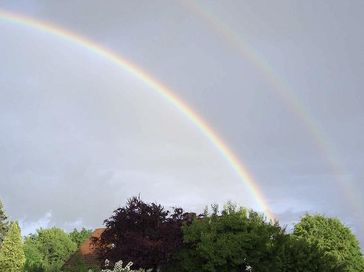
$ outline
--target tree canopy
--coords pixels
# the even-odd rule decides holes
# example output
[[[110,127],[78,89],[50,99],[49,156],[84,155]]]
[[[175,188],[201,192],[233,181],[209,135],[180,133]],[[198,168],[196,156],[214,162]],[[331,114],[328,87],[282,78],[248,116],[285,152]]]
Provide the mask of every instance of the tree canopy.
[[[280,250],[277,254],[280,265],[280,269],[275,271],[285,272],[289,272],[293,271],[298,272],[342,272],[346,271],[342,265],[336,260],[330,256],[326,255],[316,244],[309,244],[306,240],[287,234],[285,241],[281,245]]]
[[[129,271],[130,266],[124,267],[120,261],[133,262],[136,269],[146,268],[151,271],[174,272],[189,272],[194,271],[207,272],[355,272],[364,271],[364,261],[358,241],[350,229],[335,218],[330,218],[320,215],[306,215],[296,224],[292,233],[288,233],[277,221],[268,221],[262,214],[228,203],[220,211],[217,205],[213,205],[210,213],[207,208],[204,213],[198,216],[192,213],[185,213],[181,208],[176,208],[171,211],[156,203],[146,203],[138,197],[133,197],[127,201],[126,205],[115,210],[110,218],[105,220],[106,229],[102,232],[101,237],[94,240],[101,261],[108,260],[109,268],[114,266],[114,271]],[[58,228],[40,229],[26,237],[23,244],[18,223],[10,223],[0,250],[0,271],[20,271],[37,272],[57,272],[86,238],[90,236],[92,230],[82,229],[67,233]],[[90,267],[82,258],[71,267],[66,267],[72,271],[87,271]],[[1,211],[3,226],[8,225],[5,213]]]
[[[41,229],[37,230],[36,234],[32,234],[25,238],[24,249],[26,257],[26,262],[25,266],[28,271],[60,271],[60,269],[64,263],[77,248],[76,243],[72,241],[70,237],[61,229],[55,227],[48,229]]]
[[[132,261],[136,268],[148,268],[156,270],[168,262],[171,257],[178,249],[182,244],[182,237],[181,226],[186,214],[184,214],[182,209],[176,209],[172,212],[166,210],[160,205],[153,203],[145,203],[138,197],[134,197],[129,199],[125,207],[118,208],[109,219],[105,220],[106,228],[101,237],[96,243],[100,249],[100,256],[103,260],[107,259],[115,263],[119,260]]]
[[[71,240],[75,243],[76,243],[77,247],[78,249],[82,243],[87,239],[89,238],[92,232],[93,231],[88,229],[82,228],[81,230],[77,230],[75,227],[71,233],[70,231],[69,236]]]
[[[364,271],[364,260],[360,249],[359,242],[348,227],[344,226],[337,218],[330,218],[320,215],[308,215],[308,214],[303,217],[299,223],[295,225],[293,235],[296,237],[303,239],[312,245],[316,245],[325,255],[329,256],[337,261],[347,270],[344,271]]]
[[[195,219],[191,225],[183,227],[184,241],[184,248],[178,255],[177,260],[181,271],[202,271],[210,272],[217,271],[236,272],[253,270],[251,271],[274,271],[277,246],[276,241],[284,238],[284,230],[279,227],[277,223],[267,223],[262,216],[255,212],[240,208],[239,209],[232,204],[228,204],[219,215],[218,208],[215,204],[211,215],[206,211],[204,215],[197,219]]]
[[[255,271],[264,272],[297,272],[318,271],[322,272],[345,271],[331,258],[326,256],[314,245],[310,244],[303,240],[286,233],[284,228],[279,227],[278,222],[269,222],[261,215],[253,211],[237,207],[229,202],[219,214],[218,207],[214,204],[212,213],[205,212],[203,216],[195,219],[192,224],[183,226],[184,248],[175,256],[175,264],[171,265],[169,271],[227,272]]]
[[[2,247],[0,253],[0,271],[14,272],[18,272],[23,270],[25,259],[21,234],[18,224],[15,222],[11,224],[3,242]]]

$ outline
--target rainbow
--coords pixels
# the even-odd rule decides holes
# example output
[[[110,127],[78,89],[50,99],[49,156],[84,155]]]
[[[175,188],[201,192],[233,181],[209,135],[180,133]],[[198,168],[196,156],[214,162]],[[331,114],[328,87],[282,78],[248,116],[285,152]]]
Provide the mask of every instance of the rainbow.
[[[10,12],[4,10],[0,10],[0,19],[6,22],[23,26],[40,31],[44,32],[53,36],[82,47],[107,60],[114,64],[144,83],[170,103],[196,126],[208,139],[217,149],[226,160],[246,186],[249,192],[263,211],[269,220],[275,220],[275,217],[268,205],[265,197],[259,188],[258,184],[245,166],[240,162],[238,158],[219,136],[207,123],[202,117],[198,115],[181,99],[170,89],[142,70],[134,64],[129,62],[125,58],[98,44],[78,34],[69,31],[53,24],[23,15]]]
[[[362,213],[361,196],[359,196],[356,189],[342,178],[346,172],[333,143],[329,139],[330,137],[324,132],[324,128],[320,125],[306,109],[304,105],[291,89],[274,71],[270,64],[252,47],[229,26],[220,19],[207,8],[201,6],[201,2],[186,0],[180,2],[181,5],[196,16],[206,22],[207,26],[216,33],[221,36],[222,40],[228,43],[230,47],[236,50],[242,59],[248,60],[256,66],[264,75],[266,79],[274,88],[272,89],[286,106],[289,111],[298,119],[305,129],[316,148],[320,153],[321,159],[327,162],[327,165],[333,175],[336,177],[335,182],[350,203],[355,212]]]

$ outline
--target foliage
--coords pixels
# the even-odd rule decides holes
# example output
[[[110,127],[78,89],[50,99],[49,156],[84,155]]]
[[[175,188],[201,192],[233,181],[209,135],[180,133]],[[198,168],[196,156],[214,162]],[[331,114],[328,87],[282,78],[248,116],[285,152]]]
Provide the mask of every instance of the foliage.
[[[25,266],[27,270],[31,272],[40,271],[60,271],[60,268],[73,252],[76,250],[77,246],[64,231],[58,228],[52,228],[48,229],[39,229],[36,234],[32,234],[25,238],[24,249],[26,256],[27,261]]]
[[[296,237],[302,238],[310,244],[314,244],[327,255],[339,262],[345,269],[345,271],[364,271],[364,261],[358,241],[349,228],[345,226],[336,218],[330,218],[320,215],[305,215],[297,225],[295,226],[293,234]]]
[[[7,221],[7,217],[4,210],[3,205],[0,199],[0,247],[5,237],[9,227],[9,222]]]
[[[219,214],[218,207],[214,204],[212,215],[207,212],[199,218],[194,220],[192,224],[183,227],[184,248],[175,256],[175,261],[167,271],[171,271],[228,272],[248,271],[271,272],[304,272],[308,271],[333,272],[345,271],[336,261],[322,252],[315,244],[310,244],[303,240],[286,233],[284,228],[280,227],[277,222],[267,222],[263,216],[253,211],[239,208],[229,202]]]
[[[26,258],[25,267],[25,271],[34,272],[41,272],[45,271],[45,267],[44,260],[43,262],[44,257],[41,252],[38,248],[38,245],[34,241],[30,242],[29,238],[26,238],[26,242],[24,244],[24,250]]]
[[[360,250],[359,243],[349,228],[343,225],[338,219],[325,217],[320,215],[305,215],[295,227],[293,233],[289,234],[276,222],[268,222],[264,216],[253,211],[237,207],[229,202],[220,213],[217,205],[213,205],[211,214],[206,208],[205,213],[196,218],[194,214],[183,213],[183,209],[176,209],[172,212],[165,210],[161,205],[144,203],[140,198],[135,197],[128,200],[127,205],[114,211],[113,215],[105,221],[106,229],[99,240],[94,241],[99,249],[100,257],[110,259],[115,266],[112,270],[106,269],[101,272],[145,272],[141,267],[151,268],[146,271],[181,272],[197,271],[202,272],[240,272],[244,271],[259,272],[355,272],[364,271],[364,260]],[[0,271],[14,272],[19,271],[39,272],[51,272],[59,271],[64,263],[79,246],[92,233],[89,229],[74,230],[68,234],[59,228],[41,229],[25,238],[24,246],[17,223],[11,223],[0,250]],[[89,267],[80,261],[72,271],[89,272]],[[0,226],[8,224],[0,201]],[[136,260],[137,270],[132,270],[130,260]],[[121,258],[128,260],[128,264],[124,268]]]
[[[88,230],[88,229],[83,228],[80,230],[74,229],[73,231],[69,233],[69,236],[71,240],[75,243],[76,243],[78,249],[82,243],[87,239],[89,238],[92,232],[92,230]]]
[[[15,272],[22,271],[25,261],[25,257],[23,249],[22,239],[20,229],[17,223],[15,222],[11,224],[3,242],[2,247],[0,253],[0,271]]]
[[[100,271],[100,270],[99,266],[95,265],[86,264],[81,258],[80,255],[76,254],[71,258],[75,258],[73,264],[72,262],[72,266],[62,267],[62,271],[67,272],[87,272]]]
[[[215,204],[211,215],[206,211],[204,215],[199,218],[194,220],[190,226],[184,226],[183,229],[185,248],[177,254],[175,267],[179,266],[181,271],[224,271],[228,272],[243,271],[276,271],[276,253],[278,245],[277,240],[284,238],[284,230],[280,228],[277,223],[266,222],[263,216],[255,212],[240,208],[228,203],[219,215],[218,208]]]
[[[345,272],[344,268],[341,264],[331,257],[326,255],[323,251],[319,249],[317,245],[313,244],[309,244],[306,240],[298,238],[294,236],[290,235],[286,235],[284,242],[281,242],[281,246],[279,252],[277,252],[278,259],[281,263],[280,269],[277,271],[284,272],[289,272],[293,271],[300,272],[314,271],[325,272]]]
[[[126,206],[115,210],[113,214],[109,219],[105,220],[106,229],[96,243],[99,249],[99,254],[102,259],[108,259],[113,262],[115,262],[121,259],[129,261],[134,260],[136,268],[149,268],[156,270],[167,263],[171,257],[182,245],[182,237],[181,226],[184,219],[189,216],[185,215],[182,209],[174,209],[173,214],[166,210],[160,205],[154,203],[148,204],[144,202],[138,197],[134,197],[129,199]]]

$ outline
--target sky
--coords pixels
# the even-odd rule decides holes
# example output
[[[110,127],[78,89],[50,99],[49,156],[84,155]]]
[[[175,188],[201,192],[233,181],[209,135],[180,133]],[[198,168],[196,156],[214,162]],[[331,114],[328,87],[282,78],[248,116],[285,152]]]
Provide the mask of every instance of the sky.
[[[364,39],[362,33],[364,1],[285,1],[270,1],[44,1],[0,1],[0,9],[54,24],[84,37],[124,58],[169,88],[198,114],[223,140],[254,178],[269,207],[282,224],[290,228],[307,212],[337,217],[350,227],[364,246],[364,214],[362,210],[364,187],[364,132],[363,53]],[[45,32],[0,17],[0,196],[10,217],[20,222],[24,236],[41,227],[57,226],[70,230],[75,227],[97,227],[131,196],[140,194],[143,200],[157,202],[169,207],[180,206],[187,210],[200,211],[208,204],[231,201],[262,212],[262,208],[228,161],[203,133],[178,109],[141,80],[103,57],[81,46]]]

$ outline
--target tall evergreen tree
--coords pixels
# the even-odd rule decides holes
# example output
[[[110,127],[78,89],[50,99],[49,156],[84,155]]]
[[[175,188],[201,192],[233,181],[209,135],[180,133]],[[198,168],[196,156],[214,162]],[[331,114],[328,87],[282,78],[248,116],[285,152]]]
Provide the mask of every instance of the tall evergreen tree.
[[[15,222],[11,224],[3,242],[2,247],[0,253],[0,271],[15,272],[22,271],[25,263],[25,257],[23,247],[22,239],[20,229],[17,223]]]
[[[9,227],[9,222],[7,221],[7,217],[4,210],[3,205],[0,199],[0,248],[4,239]]]

